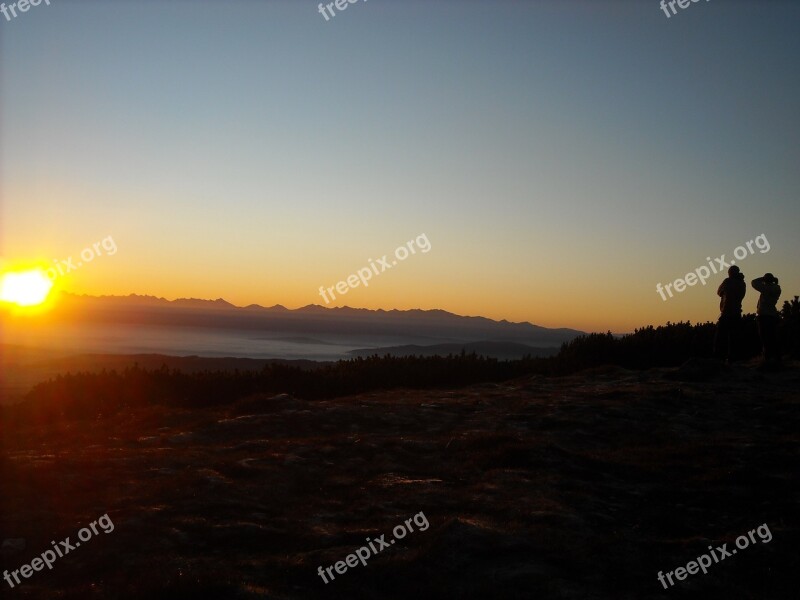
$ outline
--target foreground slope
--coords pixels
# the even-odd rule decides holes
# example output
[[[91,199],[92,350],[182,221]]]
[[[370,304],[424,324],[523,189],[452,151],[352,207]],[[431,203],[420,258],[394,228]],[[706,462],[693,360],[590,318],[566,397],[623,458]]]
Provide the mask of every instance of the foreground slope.
[[[155,407],[90,422],[62,422],[2,429],[0,539],[25,539],[25,550],[6,548],[0,558],[2,569],[14,570],[107,512],[115,525],[113,533],[99,535],[13,590],[3,581],[5,598],[678,598],[793,598],[797,570],[800,371],[762,374],[751,368],[717,373],[702,363],[677,369],[634,372],[609,367],[562,378],[532,378],[446,391],[392,391],[310,403],[287,396],[252,396],[227,407],[188,411]],[[673,571],[707,551],[767,523],[774,539],[756,544],[665,591],[656,578],[659,571]],[[430,524],[325,585],[317,573],[384,533],[390,540],[393,528],[422,511]]]

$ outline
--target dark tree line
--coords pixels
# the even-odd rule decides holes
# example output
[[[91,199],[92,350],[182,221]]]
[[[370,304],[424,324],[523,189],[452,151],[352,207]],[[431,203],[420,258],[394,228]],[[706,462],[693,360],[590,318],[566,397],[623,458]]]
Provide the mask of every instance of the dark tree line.
[[[341,361],[311,370],[289,365],[269,364],[259,371],[210,371],[187,373],[164,366],[160,369],[145,369],[135,366],[124,370],[60,375],[35,387],[22,405],[4,411],[6,415],[45,420],[56,418],[92,418],[146,405],[159,405],[188,408],[227,404],[255,393],[285,393],[311,400],[396,388],[424,389],[457,387],[482,382],[498,382],[529,374],[562,375],[601,365],[614,365],[635,369],[676,366],[693,357],[711,356],[715,327],[713,323],[695,324],[680,322],[656,327],[649,326],[638,329],[632,334],[616,337],[609,333],[584,335],[564,344],[556,356],[504,361],[464,353],[442,357],[372,357]],[[783,304],[781,332],[784,355],[800,357],[800,297]],[[744,359],[758,356],[760,349],[755,315],[743,316],[739,355]]]

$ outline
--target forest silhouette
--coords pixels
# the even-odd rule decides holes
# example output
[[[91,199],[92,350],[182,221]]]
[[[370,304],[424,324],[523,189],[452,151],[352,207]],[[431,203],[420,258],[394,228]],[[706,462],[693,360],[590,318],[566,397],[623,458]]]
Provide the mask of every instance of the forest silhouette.
[[[646,326],[624,336],[596,333],[583,335],[563,345],[555,357],[525,357],[519,360],[504,361],[466,353],[446,356],[418,357],[370,356],[309,368],[272,363],[259,370],[208,371],[189,373],[163,366],[159,369],[142,369],[138,365],[119,371],[113,370],[94,373],[68,373],[37,385],[20,405],[5,408],[6,417],[25,420],[50,421],[62,418],[96,418],[150,405],[189,408],[228,404],[254,394],[285,393],[302,399],[316,400],[398,388],[419,389],[452,388],[473,384],[499,382],[527,375],[560,376],[595,367],[610,365],[634,370],[679,366],[691,359],[712,357],[715,326],[712,322],[697,324],[678,322],[655,327]],[[796,296],[782,306],[780,336],[784,356],[800,358],[800,297]],[[739,346],[739,360],[749,360],[759,355],[761,350],[755,314],[743,315]]]

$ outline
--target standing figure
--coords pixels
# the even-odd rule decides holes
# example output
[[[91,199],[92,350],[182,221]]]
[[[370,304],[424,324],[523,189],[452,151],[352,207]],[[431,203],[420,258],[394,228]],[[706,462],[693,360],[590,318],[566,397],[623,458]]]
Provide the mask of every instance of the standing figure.
[[[746,285],[744,277],[738,266],[733,265],[728,270],[728,277],[719,286],[717,293],[720,298],[720,309],[721,313],[718,321],[714,346],[714,353],[717,358],[724,359],[727,365],[736,357],[741,322],[742,302],[746,293]]]
[[[765,275],[752,281],[753,288],[760,292],[757,308],[757,319],[760,337],[762,342],[764,363],[765,366],[773,365],[777,366],[780,360],[780,352],[778,331],[780,322],[780,314],[776,306],[782,290],[778,284],[778,279],[771,273],[766,273]]]

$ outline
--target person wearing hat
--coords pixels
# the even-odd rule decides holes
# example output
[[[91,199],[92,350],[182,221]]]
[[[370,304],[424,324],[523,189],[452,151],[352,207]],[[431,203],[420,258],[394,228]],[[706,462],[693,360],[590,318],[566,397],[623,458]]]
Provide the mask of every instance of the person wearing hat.
[[[721,313],[718,321],[714,344],[714,353],[716,357],[724,359],[727,364],[734,358],[741,323],[742,303],[746,293],[746,285],[744,277],[738,266],[733,265],[728,270],[728,277],[719,286],[717,293],[720,298],[720,309]]]
[[[778,284],[778,279],[771,273],[767,273],[762,277],[755,279],[751,282],[752,287],[760,292],[757,308],[757,320],[763,348],[764,364],[778,364],[780,357],[778,331],[780,320],[780,314],[776,306],[782,290]]]

